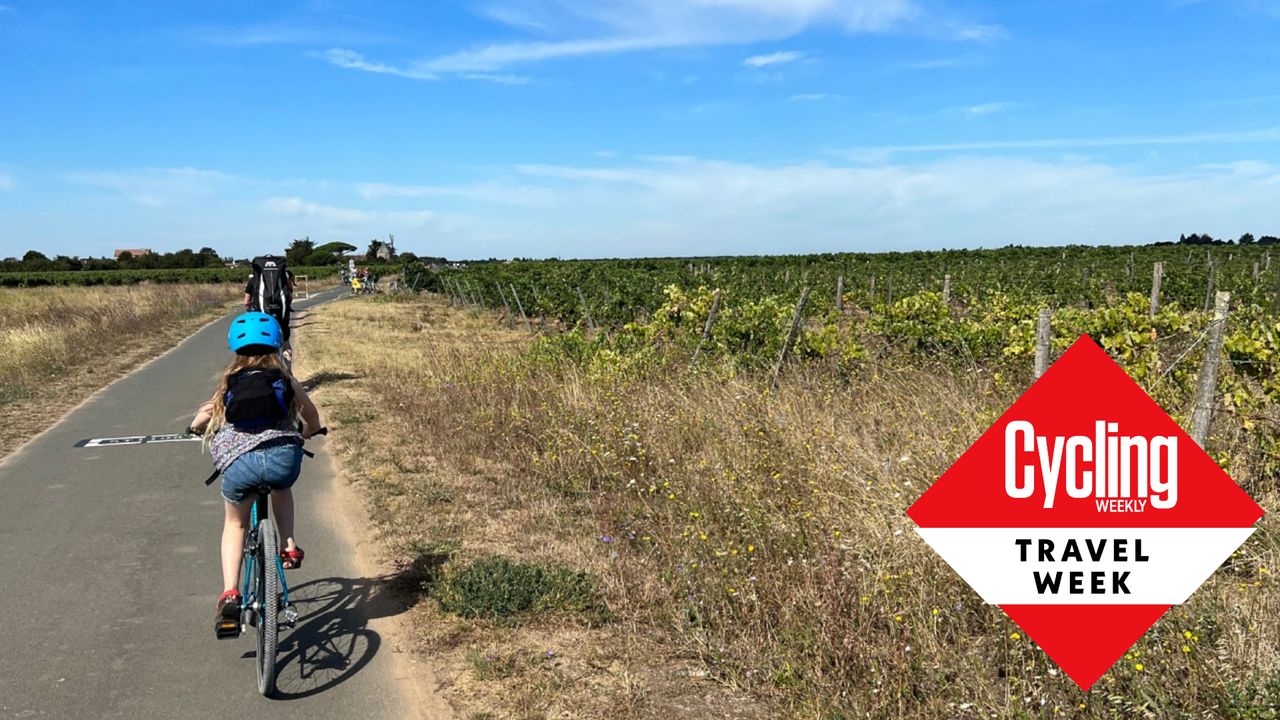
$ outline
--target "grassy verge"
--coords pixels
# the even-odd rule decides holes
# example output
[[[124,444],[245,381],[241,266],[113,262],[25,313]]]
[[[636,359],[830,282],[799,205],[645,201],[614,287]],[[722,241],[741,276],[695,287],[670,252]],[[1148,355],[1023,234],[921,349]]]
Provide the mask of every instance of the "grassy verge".
[[[0,289],[0,457],[53,423],[67,410],[94,391],[167,348],[197,328],[227,310],[242,286],[222,284],[218,285],[142,285],[126,287],[76,287]]]
[[[388,549],[414,569],[412,589],[436,600],[417,605],[420,646],[452,663],[455,703],[491,717],[547,717],[551,712],[597,717],[719,716],[874,717],[1267,717],[1280,703],[1280,632],[1270,620],[1280,609],[1280,596],[1270,575],[1278,558],[1271,519],[1188,603],[1171,611],[1086,696],[995,608],[986,606],[916,536],[903,511],[1015,398],[985,374],[906,364],[850,378],[816,368],[792,371],[775,394],[760,377],[695,372],[666,361],[643,366],[578,365],[481,315],[455,311],[436,301],[354,299],[323,308],[326,348],[307,353],[317,378],[341,378],[319,389],[347,469],[364,492]],[[470,613],[451,599],[465,586],[501,606],[530,576],[496,568],[495,555],[559,578],[548,605],[525,598],[516,612]],[[1256,482],[1251,489],[1265,508],[1277,500],[1275,485]]]

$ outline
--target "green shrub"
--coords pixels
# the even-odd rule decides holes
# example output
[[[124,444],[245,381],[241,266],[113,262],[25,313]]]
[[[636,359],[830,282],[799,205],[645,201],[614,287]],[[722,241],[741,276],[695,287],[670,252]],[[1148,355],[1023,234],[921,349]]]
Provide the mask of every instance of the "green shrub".
[[[441,584],[439,602],[444,610],[466,617],[510,618],[517,615],[558,610],[583,611],[594,609],[597,604],[596,582],[589,574],[556,565],[516,563],[500,555],[476,561],[456,572],[448,573]]]

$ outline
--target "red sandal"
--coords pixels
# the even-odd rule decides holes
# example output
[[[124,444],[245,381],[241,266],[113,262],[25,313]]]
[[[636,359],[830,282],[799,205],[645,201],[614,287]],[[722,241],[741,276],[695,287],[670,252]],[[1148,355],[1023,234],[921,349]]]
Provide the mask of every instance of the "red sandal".
[[[293,550],[285,550],[280,553],[283,569],[296,569],[300,567],[305,556],[304,552],[300,547]]]

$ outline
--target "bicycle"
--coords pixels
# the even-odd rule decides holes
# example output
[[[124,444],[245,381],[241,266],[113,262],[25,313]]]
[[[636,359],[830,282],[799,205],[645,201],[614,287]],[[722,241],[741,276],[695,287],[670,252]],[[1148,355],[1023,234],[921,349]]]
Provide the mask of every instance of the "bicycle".
[[[275,693],[276,665],[281,615],[287,628],[294,628],[299,614],[289,601],[289,590],[284,578],[284,570],[279,550],[279,538],[274,525],[268,514],[270,486],[263,484],[255,490],[256,496],[251,510],[250,523],[246,530],[242,566],[242,585],[240,613],[237,621],[224,621],[215,626],[218,639],[235,638],[250,626],[256,628],[257,648],[256,666],[258,691],[266,698]],[[315,435],[327,435],[327,428],[320,428]],[[303,450],[307,456],[314,456],[309,451]]]

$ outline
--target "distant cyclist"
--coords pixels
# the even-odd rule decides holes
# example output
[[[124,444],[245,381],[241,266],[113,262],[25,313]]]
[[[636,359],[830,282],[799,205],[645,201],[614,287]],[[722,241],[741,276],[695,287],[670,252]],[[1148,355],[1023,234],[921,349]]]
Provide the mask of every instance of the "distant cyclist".
[[[262,256],[254,258],[251,265],[252,271],[245,289],[244,304],[246,311],[256,311],[271,315],[278,321],[281,327],[283,338],[281,353],[287,365],[291,365],[292,359],[290,339],[290,321],[293,294],[296,284],[293,273],[286,268],[285,258],[276,256]]]
[[[228,347],[235,355],[220,380],[211,400],[200,407],[187,432],[204,436],[216,470],[221,473],[221,490],[224,500],[224,525],[221,546],[222,571],[224,590],[216,602],[215,623],[237,618],[241,601],[239,589],[245,525],[249,522],[255,489],[265,484],[272,488],[271,505],[283,543],[281,553],[282,567],[299,568],[305,555],[294,538],[295,511],[291,488],[299,476],[303,441],[322,427],[317,408],[277,355],[283,341],[281,326],[273,316],[251,311],[234,319],[228,334]]]

